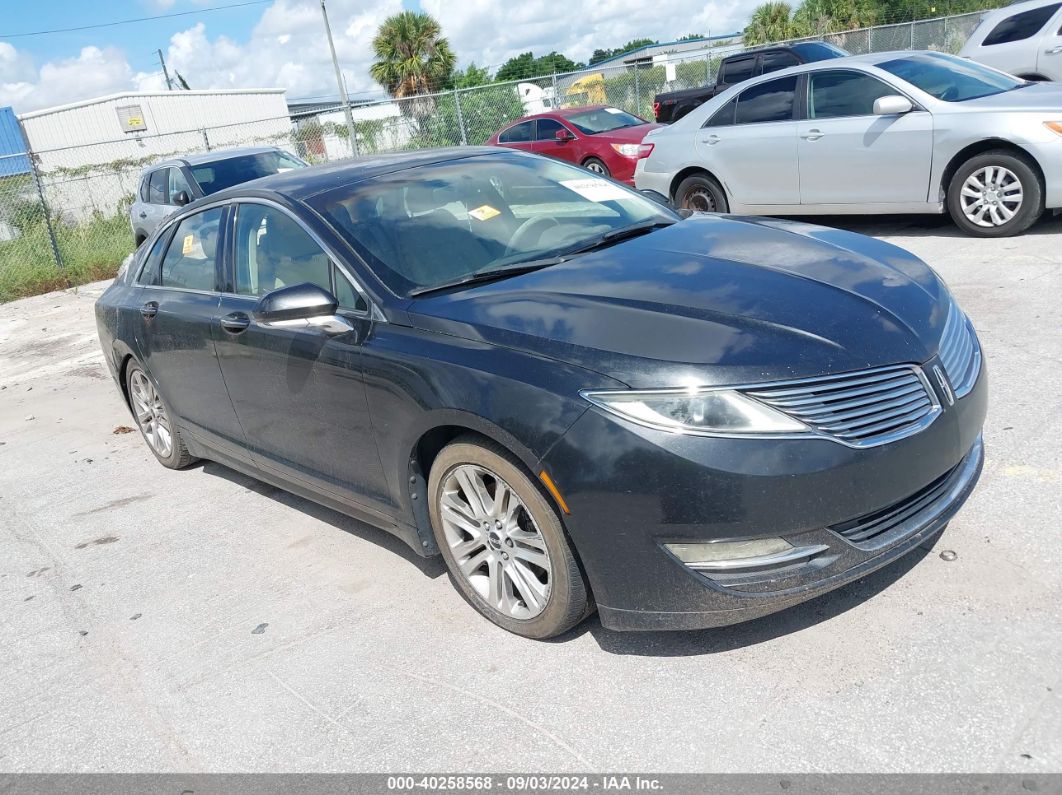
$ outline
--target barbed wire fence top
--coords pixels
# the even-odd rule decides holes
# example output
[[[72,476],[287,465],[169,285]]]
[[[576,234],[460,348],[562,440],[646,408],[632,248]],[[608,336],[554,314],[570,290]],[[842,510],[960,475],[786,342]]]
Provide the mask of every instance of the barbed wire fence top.
[[[744,49],[740,40],[706,41],[703,48],[661,53],[639,60],[637,51],[572,72],[540,75],[429,94],[352,105],[353,141],[339,102],[285,115],[221,125],[191,124],[180,132],[123,134],[109,141],[36,150],[29,146],[25,152],[0,156],[0,301],[113,275],[121,261],[135,248],[128,210],[135,200],[144,168],[171,158],[245,146],[275,146],[315,164],[358,156],[434,147],[484,144],[495,132],[522,117],[558,108],[595,104],[609,105],[652,120],[654,96],[660,92],[698,87],[714,81],[721,59]],[[981,12],[832,33],[798,40],[823,40],[856,54],[915,48],[957,53],[985,12]]]

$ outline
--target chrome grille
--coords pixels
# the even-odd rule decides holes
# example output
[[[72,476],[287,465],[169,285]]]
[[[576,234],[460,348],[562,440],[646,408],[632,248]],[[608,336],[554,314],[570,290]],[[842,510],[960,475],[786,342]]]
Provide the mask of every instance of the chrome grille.
[[[939,406],[932,397],[927,383],[918,368],[905,365],[795,381],[768,387],[759,387],[743,390],[746,394],[775,408],[804,423],[815,430],[852,446],[863,447],[886,443],[917,432],[929,424],[939,412]]]
[[[956,397],[960,398],[969,393],[976,381],[980,369],[981,355],[977,341],[969,321],[961,310],[953,303],[950,310],[940,342],[938,354]]]

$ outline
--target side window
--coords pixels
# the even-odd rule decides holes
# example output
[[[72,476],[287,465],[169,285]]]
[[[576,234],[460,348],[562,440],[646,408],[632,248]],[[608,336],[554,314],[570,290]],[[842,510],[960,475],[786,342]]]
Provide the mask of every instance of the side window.
[[[163,232],[155,242],[150,251],[145,258],[145,264],[137,280],[139,284],[152,285],[156,285],[160,284],[159,275],[159,268],[162,256],[163,249],[169,236],[167,232]]]
[[[541,141],[552,141],[556,139],[556,133],[566,128],[554,119],[540,119],[537,121],[536,140]]]
[[[243,295],[260,296],[278,288],[308,282],[331,292],[330,261],[327,255],[310,235],[292,218],[278,209],[260,204],[244,203],[238,207],[236,230],[236,293]]]
[[[190,199],[193,196],[192,191],[182,171],[178,168],[169,168],[168,200],[167,203],[171,205],[177,205],[177,195],[182,191],[186,192]]]
[[[788,52],[769,52],[762,55],[762,66],[761,73],[766,74],[786,68],[798,65],[800,62],[796,56]]]
[[[170,287],[209,291],[215,290],[216,275],[215,258],[223,208],[216,207],[185,218],[177,227],[165,256],[162,260],[157,279],[154,283],[164,287]]]
[[[708,127],[729,126],[735,124],[735,113],[737,105],[737,98],[735,97],[729,101],[712,116],[703,126]]]
[[[872,115],[875,100],[882,97],[898,94],[895,89],[874,77],[862,73],[846,71],[816,71],[810,73],[809,118],[818,119]]]
[[[368,305],[366,299],[359,293],[354,288],[348,279],[333,264],[333,273],[335,285],[335,289],[334,293],[340,307],[357,311],[368,311]]]
[[[1062,4],[1056,3],[1016,14],[1000,22],[984,39],[982,46],[990,46],[1027,39],[1040,31],[1052,17]]]
[[[532,122],[528,121],[514,126],[503,132],[499,138],[499,143],[531,142],[531,132]]]
[[[158,204],[162,205],[168,203],[168,173],[169,169],[161,169],[152,172],[149,178],[148,195],[147,201],[152,204]]]
[[[138,193],[140,200],[144,202],[149,202],[149,186],[150,174],[146,174],[142,179]]]
[[[793,119],[797,79],[796,75],[763,82],[743,91],[738,98],[736,113],[736,124],[742,124],[785,121]]]
[[[755,56],[748,56],[750,57],[738,58],[731,60],[724,64],[722,76],[724,84],[732,84],[744,81],[752,77],[755,64]]]

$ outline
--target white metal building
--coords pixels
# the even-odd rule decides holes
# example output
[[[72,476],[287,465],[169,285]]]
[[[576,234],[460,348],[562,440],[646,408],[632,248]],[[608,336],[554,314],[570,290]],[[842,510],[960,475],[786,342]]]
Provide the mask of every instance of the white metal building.
[[[238,90],[178,91],[122,93],[19,115],[27,142],[35,158],[50,206],[69,221],[80,221],[96,213],[108,217],[121,211],[120,203],[134,193],[140,169],[153,162],[185,154],[238,146],[273,145],[295,152],[291,137],[292,128],[283,89],[250,89]]]

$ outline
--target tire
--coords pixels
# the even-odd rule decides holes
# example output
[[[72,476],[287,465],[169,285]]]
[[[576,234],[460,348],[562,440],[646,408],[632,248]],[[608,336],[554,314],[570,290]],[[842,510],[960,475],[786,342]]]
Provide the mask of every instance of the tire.
[[[454,441],[440,452],[431,468],[428,486],[430,513],[434,534],[456,588],[476,610],[504,630],[533,639],[547,639],[568,631],[589,614],[591,608],[586,584],[556,511],[516,459],[499,446],[479,437],[465,436]],[[468,488],[475,489],[478,496],[468,499]],[[497,489],[507,487],[500,498]],[[493,500],[501,499],[496,511]]]
[[[611,177],[611,172],[607,165],[601,160],[595,157],[591,157],[586,160],[582,164],[584,168],[605,177]]]
[[[1026,158],[1006,150],[992,150],[969,158],[953,175],[947,190],[947,209],[955,224],[966,234],[977,237],[996,238],[1021,234],[1037,221],[1044,211],[1043,187],[1035,170]],[[1020,200],[1016,205],[1013,199],[1017,194]]]
[[[126,386],[130,409],[149,449],[163,466],[172,469],[182,469],[196,460],[188,451],[177,426],[176,417],[161,395],[156,384],[138,363],[130,362],[126,374]]]
[[[676,209],[686,209],[703,212],[729,213],[729,207],[725,192],[719,183],[713,178],[706,174],[695,174],[681,181],[676,191],[673,202]]]

